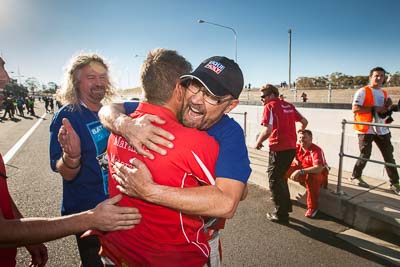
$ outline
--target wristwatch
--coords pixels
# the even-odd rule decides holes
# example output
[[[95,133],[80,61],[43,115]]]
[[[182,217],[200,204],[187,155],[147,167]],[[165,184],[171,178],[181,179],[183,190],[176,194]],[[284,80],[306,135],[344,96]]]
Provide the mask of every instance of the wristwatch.
[[[303,175],[307,173],[303,170],[305,169],[300,169],[300,174]]]

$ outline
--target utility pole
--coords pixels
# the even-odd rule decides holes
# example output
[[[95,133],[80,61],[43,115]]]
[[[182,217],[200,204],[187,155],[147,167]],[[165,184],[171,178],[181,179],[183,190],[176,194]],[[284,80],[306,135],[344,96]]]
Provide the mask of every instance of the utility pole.
[[[291,37],[292,33],[292,29],[289,29],[288,32],[288,61],[289,59],[288,68],[288,76],[289,88],[291,91],[292,86],[291,81],[291,41],[292,43]],[[294,102],[298,101],[297,100],[297,91],[295,86],[294,91]]]
[[[288,31],[288,57],[289,61],[288,68],[288,75],[289,89],[291,89],[291,34],[292,32],[290,28]]]

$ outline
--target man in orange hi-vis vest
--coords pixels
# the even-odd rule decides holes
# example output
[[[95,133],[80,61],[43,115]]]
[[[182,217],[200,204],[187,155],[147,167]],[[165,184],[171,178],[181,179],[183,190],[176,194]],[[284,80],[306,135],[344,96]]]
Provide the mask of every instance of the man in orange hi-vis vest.
[[[376,67],[371,70],[369,76],[369,85],[359,89],[355,94],[352,105],[352,109],[355,115],[355,121],[364,122],[368,122],[383,123],[388,122],[385,115],[392,105],[392,101],[388,96],[386,91],[380,88],[385,82],[385,78],[386,71],[380,67]],[[355,124],[354,127],[358,134],[360,154],[361,158],[370,159],[372,147],[372,142],[375,142],[381,152],[386,163],[396,164],[393,155],[394,150],[391,141],[391,133],[387,127],[370,126],[366,125]],[[368,161],[358,159],[353,169],[351,180],[354,184],[368,188],[369,186],[362,178],[362,172]],[[390,189],[399,196],[400,194],[399,175],[396,167],[385,167],[390,180]]]

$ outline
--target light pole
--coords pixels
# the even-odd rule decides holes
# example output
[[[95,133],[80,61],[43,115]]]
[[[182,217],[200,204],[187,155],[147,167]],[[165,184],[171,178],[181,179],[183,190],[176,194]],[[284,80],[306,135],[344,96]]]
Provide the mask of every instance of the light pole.
[[[289,29],[288,32],[288,58],[289,62],[288,67],[288,75],[289,89],[291,90],[292,85],[291,84],[291,49],[292,37],[291,39],[292,33],[292,29]],[[294,102],[298,101],[297,100],[297,90],[295,86],[294,91]]]
[[[331,103],[332,89],[331,83],[331,79],[330,75],[327,75],[328,83],[328,103]]]
[[[235,41],[235,62],[237,62],[237,34],[235,30],[233,28],[219,24],[213,22],[205,21],[200,19],[199,18],[198,23],[205,23],[220,27],[228,29],[232,31],[234,35]]]
[[[18,65],[18,69],[17,73],[13,71],[10,71],[11,75],[12,73],[14,77],[16,77],[17,84],[22,84],[22,78],[25,77],[25,76],[21,74],[19,66]]]

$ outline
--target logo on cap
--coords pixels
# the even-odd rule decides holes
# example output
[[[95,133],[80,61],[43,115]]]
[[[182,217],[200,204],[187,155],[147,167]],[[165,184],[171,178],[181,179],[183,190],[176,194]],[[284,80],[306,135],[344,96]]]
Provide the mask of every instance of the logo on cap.
[[[225,66],[220,63],[216,61],[211,61],[207,63],[204,67],[209,69],[216,73],[216,74],[220,74],[225,68]]]

